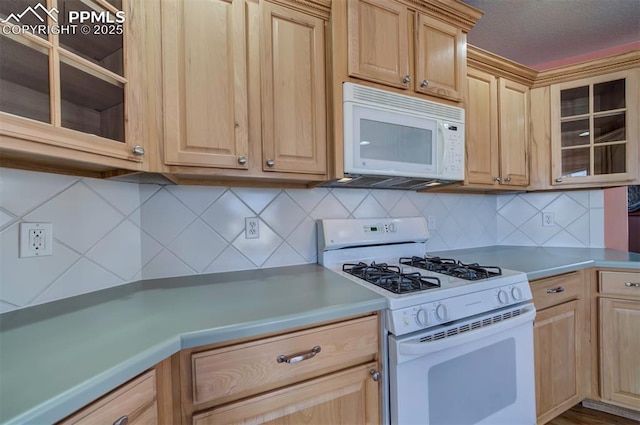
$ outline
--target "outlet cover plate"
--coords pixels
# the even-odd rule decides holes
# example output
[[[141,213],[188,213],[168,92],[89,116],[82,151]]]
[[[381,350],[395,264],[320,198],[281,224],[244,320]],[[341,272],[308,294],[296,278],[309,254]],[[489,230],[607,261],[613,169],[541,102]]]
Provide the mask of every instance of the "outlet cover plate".
[[[49,256],[53,254],[52,249],[53,244],[52,229],[52,223],[20,223],[19,258],[32,257]]]
[[[554,213],[552,212],[542,212],[542,226],[545,227],[553,227],[555,226],[555,222]]]
[[[259,238],[259,217],[245,217],[245,239],[255,239]]]

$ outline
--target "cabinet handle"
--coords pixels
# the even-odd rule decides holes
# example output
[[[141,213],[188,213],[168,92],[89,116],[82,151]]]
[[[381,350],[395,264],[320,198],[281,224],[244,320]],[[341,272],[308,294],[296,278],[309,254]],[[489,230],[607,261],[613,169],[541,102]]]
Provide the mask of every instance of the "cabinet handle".
[[[511,182],[511,177],[509,176],[505,179],[505,183],[507,183]]]
[[[625,286],[630,287],[640,287],[640,283],[638,282],[627,282],[626,281]]]
[[[501,178],[499,177],[495,177],[494,176],[493,181],[500,183],[501,182]]]
[[[565,289],[561,286],[559,286],[555,288],[547,288],[545,292],[549,294],[556,293],[564,292]]]
[[[378,382],[379,381],[381,376],[379,372],[374,369],[370,370],[370,372],[372,379],[376,382]]]
[[[411,79],[410,75],[406,75],[403,80],[403,83],[406,84],[410,83],[412,79]]]
[[[423,88],[426,88],[429,84],[430,83],[426,80],[424,80],[422,81],[420,86]]]
[[[238,159],[238,163],[241,165],[242,165],[246,164],[247,160],[248,159],[244,156],[240,156]]]
[[[560,183],[561,182],[564,180],[561,178],[556,178],[555,181],[556,182]]]
[[[266,162],[266,165],[269,167],[273,167],[275,163],[276,162],[272,159],[268,159]]]
[[[113,424],[114,425],[127,425],[128,421],[128,416],[126,415],[117,419]]]
[[[133,146],[132,152],[136,155],[144,155],[145,151],[145,150],[142,146],[138,145],[137,144],[134,148]]]
[[[279,355],[276,359],[277,363],[295,363],[309,359],[315,357],[321,350],[321,346],[314,346],[309,352],[303,353],[298,353],[291,356],[283,355]]]

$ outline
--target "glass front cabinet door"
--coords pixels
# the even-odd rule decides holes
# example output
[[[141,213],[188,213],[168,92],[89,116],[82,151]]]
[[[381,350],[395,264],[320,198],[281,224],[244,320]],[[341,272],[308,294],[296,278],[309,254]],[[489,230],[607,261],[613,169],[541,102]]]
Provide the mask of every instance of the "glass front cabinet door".
[[[551,85],[551,134],[552,156],[552,184],[556,185],[585,183],[590,185],[596,183],[612,183],[617,182],[631,184],[638,176],[638,139],[640,132],[638,128],[638,68],[565,83]]]
[[[87,161],[119,168],[138,169],[142,164],[143,140],[140,121],[135,119],[140,112],[142,95],[139,81],[142,75],[140,32],[144,26],[140,24],[138,15],[133,13],[132,0],[1,0],[0,5],[0,145],[2,153],[19,152],[36,155],[55,156],[71,161]]]
[[[631,184],[638,176],[638,141],[640,133],[638,126],[638,106],[639,100],[638,77],[639,69],[634,69],[565,83],[551,85],[551,113],[552,169],[552,185],[587,183],[612,183]]]

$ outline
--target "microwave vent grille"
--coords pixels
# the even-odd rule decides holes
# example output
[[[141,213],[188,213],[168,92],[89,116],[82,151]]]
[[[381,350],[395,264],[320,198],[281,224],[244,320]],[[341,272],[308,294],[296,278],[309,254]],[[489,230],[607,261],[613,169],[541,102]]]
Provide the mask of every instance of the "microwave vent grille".
[[[445,105],[433,102],[393,93],[354,85],[353,94],[354,99],[379,105],[383,105],[402,110],[447,120],[462,122],[464,121],[464,110],[460,108]]]

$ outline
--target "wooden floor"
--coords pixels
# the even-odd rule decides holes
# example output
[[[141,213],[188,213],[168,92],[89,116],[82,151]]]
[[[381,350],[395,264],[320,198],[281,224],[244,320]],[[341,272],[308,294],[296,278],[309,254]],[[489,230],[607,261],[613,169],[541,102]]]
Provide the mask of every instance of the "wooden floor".
[[[638,425],[639,422],[625,418],[583,407],[580,405],[576,405],[571,409],[546,424],[547,425]]]

